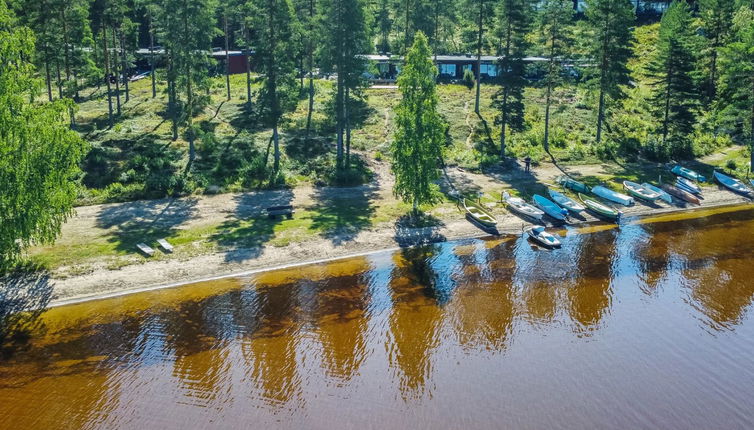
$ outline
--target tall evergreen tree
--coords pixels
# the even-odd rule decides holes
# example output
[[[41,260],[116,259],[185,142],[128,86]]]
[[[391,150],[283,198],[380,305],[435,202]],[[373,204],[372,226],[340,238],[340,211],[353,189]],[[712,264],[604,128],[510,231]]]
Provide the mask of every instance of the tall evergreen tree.
[[[366,69],[366,62],[361,55],[370,52],[369,34],[367,30],[366,19],[362,0],[325,0],[321,2],[323,7],[322,24],[322,37],[323,41],[320,51],[324,70],[337,72],[337,85],[335,97],[336,136],[337,146],[336,153],[338,170],[348,167],[348,157],[350,138],[350,113],[351,97],[363,84],[363,73]]]
[[[549,133],[551,100],[554,87],[560,83],[562,73],[561,60],[567,54],[567,50],[570,40],[568,25],[572,21],[573,11],[572,4],[567,0],[544,0],[540,6],[539,25],[540,39],[547,58],[547,70],[545,79],[546,91],[545,124],[543,148],[550,156],[549,143]]]
[[[216,0],[163,0],[159,14],[161,37],[169,54],[169,80],[173,80],[173,104],[175,109],[178,86],[184,89],[185,107],[180,114],[187,126],[187,138],[189,145],[189,157],[187,171],[192,165],[196,154],[194,141],[196,132],[193,128],[193,118],[196,108],[204,100],[196,96],[195,90],[208,89],[208,74],[211,60],[207,57],[211,49],[212,38],[219,33],[214,25],[214,15],[217,5]],[[178,120],[174,115],[174,123],[177,124]]]
[[[72,105],[71,100],[60,100],[42,104],[32,103],[28,101],[39,93],[39,84],[35,78],[30,53],[34,51],[34,38],[30,29],[18,25],[4,1],[0,2],[0,271],[8,268],[16,261],[23,249],[32,244],[52,242],[59,233],[63,223],[72,213],[72,206],[78,193],[74,180],[80,172],[78,165],[85,153],[86,145],[76,133],[68,129],[65,118]]]
[[[393,157],[392,170],[395,176],[394,193],[404,201],[412,203],[414,212],[418,210],[420,204],[436,202],[437,198],[436,185],[432,182],[439,177],[438,162],[442,155],[443,131],[444,125],[437,109],[438,99],[436,93],[436,84],[437,68],[432,60],[427,38],[420,32],[416,34],[414,44],[407,54],[403,69],[398,79],[398,84],[402,98],[396,110],[396,131],[391,147]]]
[[[727,43],[730,33],[735,6],[733,0],[698,0],[699,11],[699,15],[701,19],[706,40],[704,56],[706,60],[706,100],[708,104],[714,101],[716,94],[716,88],[718,77],[718,59],[720,51]]]
[[[625,97],[620,85],[627,85],[630,80],[630,72],[627,66],[628,61],[632,54],[633,34],[630,27],[635,19],[632,5],[630,0],[587,0],[586,17],[594,32],[594,37],[591,41],[590,53],[595,62],[596,71],[593,80],[598,89],[598,100],[596,141],[601,142],[603,124],[605,117],[606,104],[610,101]]]
[[[527,35],[530,30],[532,23],[533,8],[530,0],[501,0],[497,12],[497,19],[496,36],[500,39],[499,80],[501,87],[493,96],[493,105],[499,112],[494,123],[501,126],[500,147],[500,158],[505,159],[507,128],[518,131],[524,128],[524,88],[526,84],[525,71],[526,66],[524,59],[528,46]]]
[[[750,169],[754,170],[754,1],[750,7],[742,6],[734,16],[732,31],[732,41],[721,50],[721,60],[720,95],[717,104],[718,115],[722,118],[721,123],[727,126],[733,135],[748,138],[751,155],[751,162]]]
[[[263,84],[258,101],[268,123],[272,128],[271,142],[274,146],[274,173],[279,172],[280,162],[279,125],[282,115],[294,106],[297,92],[295,77],[296,63],[295,59],[296,51],[290,42],[294,36],[295,17],[293,8],[290,0],[254,0],[252,4],[254,25],[257,68],[261,75]]]
[[[662,17],[656,55],[649,65],[648,71],[653,80],[652,85],[653,91],[651,102],[661,122],[662,146],[668,148],[671,155],[682,156],[690,156],[690,146],[687,137],[692,131],[696,116],[695,112],[699,99],[696,84],[692,75],[696,67],[696,59],[693,51],[694,41],[692,18],[688,4],[683,1],[675,0]]]

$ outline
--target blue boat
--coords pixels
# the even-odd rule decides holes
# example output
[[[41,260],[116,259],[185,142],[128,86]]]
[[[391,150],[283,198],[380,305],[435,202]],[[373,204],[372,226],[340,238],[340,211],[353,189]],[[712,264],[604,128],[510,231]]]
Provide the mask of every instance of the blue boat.
[[[693,181],[700,182],[705,182],[707,178],[690,169],[683,167],[679,165],[675,165],[671,170],[672,173],[678,176],[680,176]]]
[[[574,200],[559,192],[548,187],[548,192],[552,200],[560,206],[575,214],[578,214],[584,211],[586,208],[582,205],[578,203]]]
[[[691,181],[683,177],[678,177],[676,182],[676,186],[693,194],[697,195],[701,195],[702,193],[701,189],[698,185]]]
[[[642,186],[647,189],[655,192],[659,194],[659,198],[664,201],[670,204],[674,203],[673,202],[673,197],[669,194],[660,188],[648,183],[643,183]]]
[[[533,196],[533,200],[536,206],[549,216],[557,220],[561,221],[565,221],[568,214],[567,210],[562,208],[555,203],[544,197],[536,194]]]
[[[714,171],[714,177],[720,184],[734,192],[747,195],[751,194],[751,189],[747,187],[744,183],[732,177],[723,174],[717,171]]]

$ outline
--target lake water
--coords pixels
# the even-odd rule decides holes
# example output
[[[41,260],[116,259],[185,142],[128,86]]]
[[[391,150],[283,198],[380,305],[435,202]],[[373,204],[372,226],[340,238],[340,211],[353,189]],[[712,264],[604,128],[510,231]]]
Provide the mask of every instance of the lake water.
[[[319,264],[56,308],[43,314],[27,345],[0,363],[0,429],[355,428],[501,428],[532,429],[573,428],[754,429],[754,322],[751,315],[754,292],[754,210],[749,207],[630,221],[621,227],[595,226],[563,231],[563,249],[544,252],[519,237],[450,242]]]

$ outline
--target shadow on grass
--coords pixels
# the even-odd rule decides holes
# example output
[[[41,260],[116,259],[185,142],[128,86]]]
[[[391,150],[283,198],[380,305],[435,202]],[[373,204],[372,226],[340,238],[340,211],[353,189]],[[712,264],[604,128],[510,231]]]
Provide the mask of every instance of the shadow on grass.
[[[314,196],[319,204],[313,209],[316,213],[312,218],[311,230],[320,232],[321,236],[331,241],[334,245],[339,246],[352,240],[363,230],[371,226],[373,222],[372,218],[376,209],[373,201],[378,197],[378,188],[376,183],[362,186],[345,188],[330,187],[317,189]]]
[[[154,248],[158,239],[171,237],[175,235],[179,226],[194,217],[197,201],[194,197],[186,199],[175,199],[148,201],[141,201],[124,204],[110,205],[103,207],[97,215],[97,227],[104,229],[116,229],[108,236],[108,241],[116,244],[115,249],[122,252],[138,252],[136,245],[142,242]]]
[[[43,331],[44,327],[39,317],[47,307],[52,297],[53,287],[48,273],[30,270],[11,273],[0,277],[0,360],[9,359],[16,353],[26,348],[31,337]]]
[[[280,217],[273,219],[268,218],[265,211],[266,207],[285,205],[290,204],[293,198],[292,190],[285,189],[272,192],[268,191],[264,193],[247,193],[235,196],[236,208],[232,216],[217,228],[217,232],[209,239],[229,251],[225,254],[225,262],[242,262],[259,257],[264,250],[264,245],[273,238],[275,233],[275,226],[282,221]]]

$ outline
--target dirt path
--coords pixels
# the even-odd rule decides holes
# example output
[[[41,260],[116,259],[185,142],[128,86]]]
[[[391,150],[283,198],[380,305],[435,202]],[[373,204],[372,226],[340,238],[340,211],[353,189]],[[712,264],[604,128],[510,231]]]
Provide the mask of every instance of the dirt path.
[[[392,221],[370,226],[355,233],[351,232],[340,239],[336,235],[318,236],[301,241],[293,240],[285,246],[262,245],[253,249],[236,248],[188,256],[146,261],[112,270],[104,261],[94,261],[91,270],[86,273],[62,276],[64,269],[53,271],[54,302],[96,296],[102,294],[170,284],[269,267],[345,256],[426,241],[436,241],[478,236],[488,234],[469,222],[453,205],[446,205],[433,213],[442,221],[434,227],[409,228]],[[170,225],[176,218],[181,219],[180,228],[215,225],[234,219],[263,216],[265,207],[289,200],[296,207],[308,207],[324,197],[363,199],[365,189],[371,190],[374,206],[396,203],[392,193],[393,179],[387,162],[370,161],[370,166],[376,174],[374,182],[360,187],[344,188],[318,188],[304,186],[291,190],[278,190],[138,202],[84,207],[78,208],[77,215],[64,225],[61,242],[74,237],[79,241],[110,234],[123,223],[150,217],[153,223]],[[463,192],[482,191],[496,199],[502,190],[532,184],[552,182],[562,171],[550,164],[543,164],[528,174],[513,165],[505,170],[482,173],[472,173],[456,168],[448,168],[448,176],[455,186]],[[507,212],[500,204],[489,205],[498,218],[498,233],[519,233],[525,221]],[[714,186],[706,186],[704,206],[713,206],[742,203],[748,200]],[[654,207],[638,204],[623,211],[628,216],[684,209],[665,205]],[[568,171],[585,175],[605,174],[610,165],[568,167]],[[181,210],[190,202],[190,214]],[[588,215],[582,223],[596,221]]]

